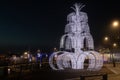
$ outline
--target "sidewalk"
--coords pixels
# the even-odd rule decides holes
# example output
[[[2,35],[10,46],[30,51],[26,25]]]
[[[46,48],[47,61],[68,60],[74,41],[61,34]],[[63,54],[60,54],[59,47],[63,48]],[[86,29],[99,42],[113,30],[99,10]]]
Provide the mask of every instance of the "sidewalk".
[[[113,64],[105,64],[103,65],[107,67],[105,68],[107,68],[114,73],[110,74],[108,74],[108,80],[120,80],[120,63],[116,63],[116,67],[113,67]]]

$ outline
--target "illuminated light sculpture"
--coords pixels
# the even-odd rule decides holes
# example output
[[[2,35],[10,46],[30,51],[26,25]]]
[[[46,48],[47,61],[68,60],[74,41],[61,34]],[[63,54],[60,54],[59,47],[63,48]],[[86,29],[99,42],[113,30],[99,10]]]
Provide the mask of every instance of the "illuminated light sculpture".
[[[67,17],[68,24],[65,27],[65,34],[61,37],[60,46],[61,51],[54,52],[50,57],[49,60],[50,67],[55,70],[63,70],[67,68],[76,69],[85,69],[84,65],[85,63],[86,57],[88,60],[88,65],[87,70],[100,70],[103,65],[103,60],[99,53],[95,51],[94,50],[93,38],[92,37],[90,33],[88,22],[88,18],[86,13],[85,12],[81,12],[81,9],[85,6],[81,4],[77,4],[77,3],[73,6],[75,7],[72,7],[75,12],[70,13]],[[57,55],[57,59],[56,57]]]

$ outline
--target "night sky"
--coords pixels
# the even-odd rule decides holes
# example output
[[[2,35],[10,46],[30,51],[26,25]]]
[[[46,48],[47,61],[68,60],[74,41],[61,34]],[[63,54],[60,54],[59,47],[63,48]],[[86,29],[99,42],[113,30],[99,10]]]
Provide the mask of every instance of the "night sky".
[[[75,0],[30,0],[2,0],[4,1],[0,1],[0,46],[1,48],[6,47],[31,47],[51,47],[51,48],[55,47],[59,47],[59,44],[61,36],[64,34],[64,30],[65,26],[67,23],[66,18],[69,13],[73,11],[70,7],[76,2],[82,3],[86,5],[82,10],[83,11],[87,13],[88,17],[88,23],[90,27],[91,33],[94,39],[95,47],[98,47],[102,42],[102,38],[109,32],[107,32],[109,28],[111,21],[116,19],[119,20],[120,20],[120,3],[114,0],[110,0],[109,2],[100,0]]]

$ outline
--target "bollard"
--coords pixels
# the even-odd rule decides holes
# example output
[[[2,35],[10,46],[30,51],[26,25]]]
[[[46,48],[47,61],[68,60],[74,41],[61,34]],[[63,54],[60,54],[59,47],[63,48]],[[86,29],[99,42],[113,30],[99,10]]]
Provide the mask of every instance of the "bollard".
[[[107,80],[107,74],[104,74],[103,76],[103,80]]]
[[[80,76],[80,80],[85,80],[85,77],[84,76]]]
[[[91,77],[102,76],[103,79],[101,80],[107,80],[108,79],[107,74],[101,73],[103,74],[92,74],[82,75],[80,76],[80,80],[85,80],[85,77]]]

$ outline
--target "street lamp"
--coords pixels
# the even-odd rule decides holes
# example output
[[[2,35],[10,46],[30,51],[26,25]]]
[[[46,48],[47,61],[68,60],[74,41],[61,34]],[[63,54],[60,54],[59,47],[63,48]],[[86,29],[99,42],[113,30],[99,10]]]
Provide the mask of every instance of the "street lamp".
[[[104,55],[105,54],[107,49],[109,49],[109,45],[108,47],[109,43],[109,37],[107,36],[104,37],[104,42],[105,46],[103,47],[106,47],[102,49],[103,51],[102,55],[103,53],[102,57],[103,55],[103,62],[105,60]]]
[[[112,55],[113,63],[113,67],[115,67],[116,66],[113,53],[112,51]],[[113,43],[113,48],[114,50],[117,46],[117,44],[115,43]]]
[[[118,32],[119,28],[118,30],[119,25],[119,21],[117,20],[116,20],[112,22],[112,27],[113,29],[117,29],[117,32],[115,31],[117,33],[120,33]],[[114,68],[116,66],[114,57],[113,52],[112,50],[112,54],[113,66]],[[118,41],[119,37],[118,35],[120,34],[114,34],[115,37],[113,39],[116,41]],[[117,47],[117,43],[113,43],[112,45],[114,52],[116,47]],[[117,38],[117,39],[116,40],[116,38]]]
[[[112,22],[112,28],[114,29],[118,29],[119,31],[118,26],[119,28],[119,22],[120,21],[116,20]],[[116,66],[114,57],[113,52],[112,50],[112,55],[113,63],[113,67],[115,67]],[[114,42],[113,45],[112,45],[115,52],[115,49],[117,46],[116,42],[115,44]],[[119,33],[118,35],[116,33],[117,38],[118,37]],[[115,34],[114,33],[114,35],[115,35]],[[117,40],[117,39],[116,38],[116,40]]]

